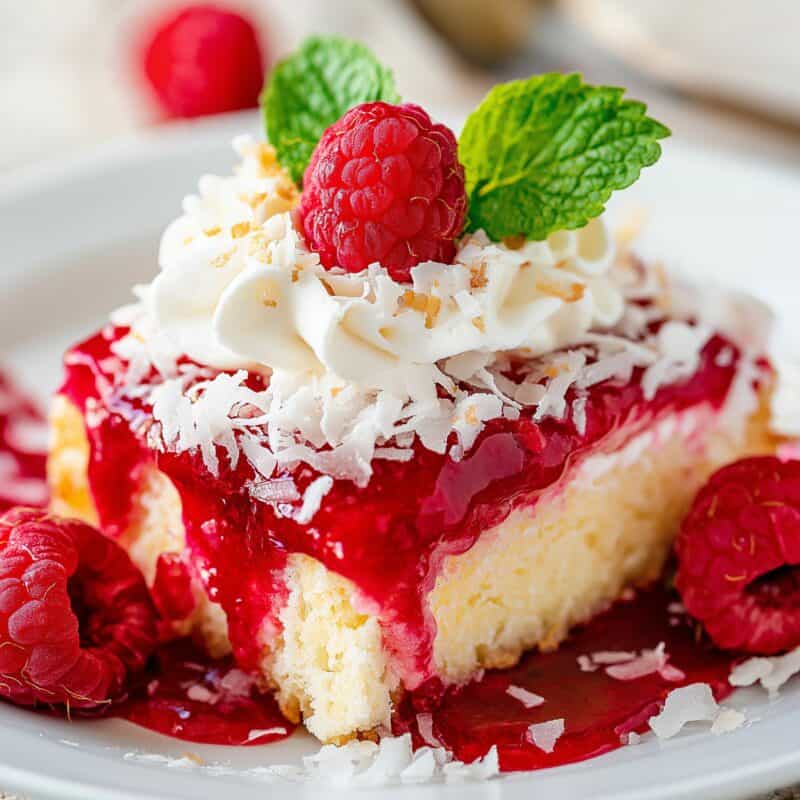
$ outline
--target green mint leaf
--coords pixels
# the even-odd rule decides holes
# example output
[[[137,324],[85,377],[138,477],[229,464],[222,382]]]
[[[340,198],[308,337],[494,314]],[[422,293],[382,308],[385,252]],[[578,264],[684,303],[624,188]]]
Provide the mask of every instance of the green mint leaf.
[[[639,177],[641,169],[656,162],[662,152],[658,140],[671,134],[665,126],[646,116],[646,105],[623,98],[623,88],[587,86],[579,75],[550,73],[496,86],[467,120],[459,141],[459,158],[465,169],[469,207],[468,230],[484,229],[493,240],[518,235],[540,241],[554,231],[579,228],[602,213],[612,191],[627,187]]]
[[[334,36],[309,37],[298,50],[274,67],[260,99],[269,140],[276,149],[279,160],[299,185],[315,147],[326,128],[336,122],[351,108],[362,103],[377,101],[400,102],[391,71],[380,64],[368,48],[359,43]]]

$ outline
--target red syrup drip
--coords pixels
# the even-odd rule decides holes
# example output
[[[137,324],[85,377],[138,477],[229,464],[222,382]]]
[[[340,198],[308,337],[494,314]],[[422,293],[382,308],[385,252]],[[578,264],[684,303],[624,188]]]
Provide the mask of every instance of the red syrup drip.
[[[216,660],[209,658],[188,640],[184,639],[161,646],[155,657],[155,664],[146,681],[135,690],[127,700],[112,710],[112,715],[165,735],[192,742],[222,745],[262,745],[289,737],[296,726],[285,719],[272,695],[259,692],[235,666],[231,657]]]
[[[8,376],[0,372],[0,513],[16,505],[43,506],[49,501],[45,477],[46,461],[45,445],[47,433],[45,420],[37,406],[17,388]]]
[[[160,733],[193,742],[226,745],[260,745],[285,738],[297,727],[283,717],[273,696],[259,692],[249,684],[245,675],[234,668],[232,658],[212,660],[187,639],[161,645],[147,674],[142,676],[125,701],[108,709],[99,709],[100,715],[120,717]],[[0,372],[0,513],[15,505],[45,505],[48,499],[46,481],[46,455],[41,445],[46,439],[46,422],[33,402],[16,389],[9,377]],[[170,611],[180,607],[182,601],[179,592],[173,590]],[[204,701],[187,696],[188,687],[201,687],[196,697],[204,697]],[[180,576],[171,575],[171,589],[180,588]],[[73,716],[96,716],[97,712],[73,712]],[[163,567],[166,576],[173,565],[166,558]]]
[[[124,531],[141,471],[154,464],[172,480],[181,498],[188,559],[211,598],[221,604],[228,617],[229,633],[237,663],[245,669],[256,669],[263,653],[257,632],[279,632],[278,616],[287,596],[282,574],[289,553],[308,554],[352,581],[379,612],[386,642],[407,688],[414,689],[432,677],[433,628],[425,602],[445,555],[467,551],[484,531],[502,522],[514,509],[535,504],[540,496],[558,484],[587,455],[599,447],[619,447],[656,417],[702,405],[720,408],[737,370],[738,350],[725,338],[715,335],[705,346],[694,374],[683,382],[661,387],[651,399],[644,398],[640,369],[625,383],[609,381],[593,386],[586,395],[586,429],[578,432],[571,417],[534,422],[527,409],[518,421],[499,419],[489,422],[468,454],[459,462],[415,444],[414,459],[405,463],[375,459],[371,481],[362,489],[347,481],[336,481],[309,525],[298,524],[282,510],[252,499],[245,485],[255,477],[245,458],[232,470],[224,450],[218,446],[219,476],[209,473],[199,452],[163,453],[147,445],[147,433],[153,422],[151,410],[143,401],[130,399],[120,387],[126,366],[113,352],[112,346],[127,330],[109,327],[75,347],[66,356],[66,378],[61,391],[83,410],[90,444],[89,482],[104,533],[113,537]],[[301,492],[318,474],[306,466],[292,474]],[[247,380],[252,389],[263,389],[265,379],[253,373]],[[722,350],[730,350],[734,358],[717,358]]]
[[[415,747],[425,744],[416,725],[416,713],[431,712],[434,736],[459,759],[469,763],[484,754],[496,743],[502,771],[532,770],[580,761],[614,750],[624,744],[622,737],[631,731],[642,733],[649,729],[646,721],[657,712],[669,690],[695,682],[708,683],[719,701],[732,692],[727,678],[737,657],[714,649],[699,637],[689,617],[669,613],[668,606],[678,598],[660,585],[638,593],[634,600],[620,602],[586,626],[576,629],[555,653],[529,652],[514,669],[487,671],[480,681],[446,691],[442,697],[432,698],[421,691],[404,696],[394,722],[395,734],[412,731]],[[654,648],[663,641],[671,664],[686,674],[680,682],[670,682],[655,674],[627,682],[608,677],[602,666],[591,672],[580,670],[578,656],[603,651],[637,651]],[[550,754],[543,752],[525,737],[529,725],[559,719],[565,720],[565,730]],[[518,700],[506,693],[509,686],[521,687],[546,699],[542,705],[529,710]]]

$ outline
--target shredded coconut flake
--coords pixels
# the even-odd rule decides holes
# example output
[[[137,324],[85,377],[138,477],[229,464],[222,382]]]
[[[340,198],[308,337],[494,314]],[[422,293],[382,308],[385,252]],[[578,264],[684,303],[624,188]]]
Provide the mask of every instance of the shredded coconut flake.
[[[292,476],[303,464],[332,480],[348,480],[363,488],[370,480],[375,460],[413,460],[415,444],[461,461],[475,444],[488,421],[500,418],[514,420],[529,412],[535,421],[570,418],[579,434],[586,433],[588,388],[604,381],[629,381],[635,368],[643,369],[642,388],[650,398],[664,385],[685,379],[698,367],[700,354],[713,329],[688,296],[669,309],[657,304],[641,307],[628,303],[615,327],[578,328],[564,350],[562,338],[531,342],[532,350],[487,351],[479,347],[429,363],[408,362],[400,380],[373,385],[341,380],[334,371],[274,369],[266,389],[252,390],[246,370],[230,373],[181,362],[181,353],[152,319],[154,288],[139,288],[140,303],[116,314],[133,330],[111,348],[122,363],[119,390],[150,404],[156,424],[147,433],[148,443],[160,450],[197,452],[212,475],[245,460],[254,473],[248,483],[252,497],[305,524],[312,519],[327,483],[312,482],[301,498]],[[415,273],[415,289],[429,297],[447,297],[469,318],[477,309],[469,286],[475,269],[478,277],[487,251],[495,258],[499,246],[476,234],[462,244],[459,257],[460,270],[447,270],[445,287],[440,273],[421,264]],[[362,291],[394,321],[398,299],[384,270],[372,268],[360,277],[325,274],[336,283],[335,294],[345,298]],[[658,269],[637,263],[613,272],[628,298],[660,299],[664,290]],[[277,238],[269,244],[274,266],[305,257],[287,216],[279,214],[265,221],[263,235]],[[732,416],[755,403],[753,380],[759,372],[754,360],[745,354],[725,408]],[[221,237],[201,237],[203,247],[228,248]],[[563,306],[563,301],[547,295],[541,310]],[[544,264],[543,270],[558,283],[563,271]],[[523,260],[522,251],[504,252],[503,259]],[[718,356],[722,364],[735,357],[733,350]],[[222,184],[203,185],[215,197]],[[197,197],[191,216],[206,206]],[[667,318],[654,334],[647,326]],[[760,352],[751,341],[750,353]]]
[[[469,764],[453,760],[442,767],[442,772],[446,782],[485,781],[499,774],[499,758],[496,746],[492,746],[486,755]]]
[[[217,693],[211,692],[208,688],[201,685],[196,684],[188,687],[186,694],[189,699],[198,702],[207,703],[213,705],[219,700],[219,696]]]
[[[577,657],[577,662],[581,671],[584,672],[593,672],[598,670],[598,665],[593,662],[592,658],[588,655],[582,654]]]
[[[565,723],[564,719],[556,719],[545,722],[533,724],[528,727],[527,732],[527,737],[533,744],[546,753],[552,753],[558,740],[563,734],[565,730]]]
[[[433,728],[433,717],[431,713],[427,712],[417,714],[416,719],[417,725],[422,739],[430,746],[438,748],[443,747],[442,743],[434,733]]]
[[[545,698],[537,694],[515,685],[510,685],[506,690],[507,694],[520,702],[524,707],[529,709],[537,707],[541,705],[545,702]]]
[[[673,690],[668,694],[662,711],[649,719],[650,727],[660,739],[668,739],[678,734],[687,723],[698,721],[714,722],[719,714],[719,707],[708,684],[702,683],[696,683]]]
[[[415,753],[412,761],[400,774],[400,780],[404,783],[423,783],[432,779],[436,772],[439,765],[436,758],[434,750],[426,746],[421,748]]]
[[[333,479],[329,476],[320,476],[311,483],[307,488],[303,496],[303,502],[299,511],[295,517],[295,521],[301,524],[307,524],[313,517],[319,509],[323,499],[333,486]]]
[[[758,682],[773,697],[777,695],[784,684],[800,672],[800,647],[784,655],[772,657],[758,657],[749,659],[734,667],[729,678],[730,685],[738,687],[750,686]]]
[[[620,662],[605,662],[612,664],[605,669],[606,674],[615,679],[622,681],[636,680],[657,673],[665,680],[672,682],[679,682],[685,679],[685,673],[668,663],[669,657],[665,650],[664,643],[660,643],[654,650],[644,649],[639,654],[630,659],[624,659]],[[621,657],[628,654],[612,653],[612,657]],[[600,654],[608,658],[608,654]]]
[[[598,651],[591,654],[591,660],[598,665],[610,665],[634,661],[637,657],[637,653],[630,651]]]
[[[285,727],[273,727],[268,729],[253,729],[249,731],[246,742],[252,742],[265,736],[280,735],[285,735],[287,732]]]
[[[742,712],[738,710],[730,708],[722,708],[713,723],[711,729],[712,735],[720,735],[734,731],[742,727],[746,720],[746,715]]]

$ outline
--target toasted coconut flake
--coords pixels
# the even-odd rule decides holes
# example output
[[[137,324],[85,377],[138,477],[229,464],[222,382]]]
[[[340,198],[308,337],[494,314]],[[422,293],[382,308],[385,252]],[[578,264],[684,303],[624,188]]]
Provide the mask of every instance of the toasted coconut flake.
[[[582,283],[574,282],[568,284],[542,276],[536,280],[536,288],[543,293],[560,299],[568,303],[576,302],[582,299],[585,291],[585,287]]]
[[[251,225],[249,221],[244,221],[234,224],[231,228],[231,237],[235,239],[242,238],[248,234],[251,229]]]

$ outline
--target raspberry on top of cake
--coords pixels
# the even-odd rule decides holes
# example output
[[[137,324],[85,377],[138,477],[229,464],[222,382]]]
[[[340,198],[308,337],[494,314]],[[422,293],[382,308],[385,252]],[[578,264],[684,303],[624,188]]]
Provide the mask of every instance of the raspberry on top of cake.
[[[773,450],[766,406],[773,373],[762,355],[770,317],[755,300],[674,283],[613,239],[601,214],[610,192],[625,187],[658,158],[665,129],[618,89],[588,86],[577,76],[545,75],[496,87],[468,120],[459,139],[417,106],[400,103],[390,74],[361,44],[316,37],[275,69],[263,97],[270,145],[242,137],[234,143],[242,162],[229,177],[206,176],[162,238],[159,274],[110,325],[66,354],[66,378],[51,415],[55,433],[49,468],[56,509],[95,522],[125,547],[158,598],[171,578],[187,588],[173,624],[181,632],[194,631],[214,654],[232,650],[239,663],[276,688],[284,712],[330,742],[389,729],[393,707],[405,689],[435,694],[487,667],[511,665],[526,648],[555,648],[573,626],[604,610],[626,587],[647,583],[659,574],[693,493],[716,467],[738,456]]]

